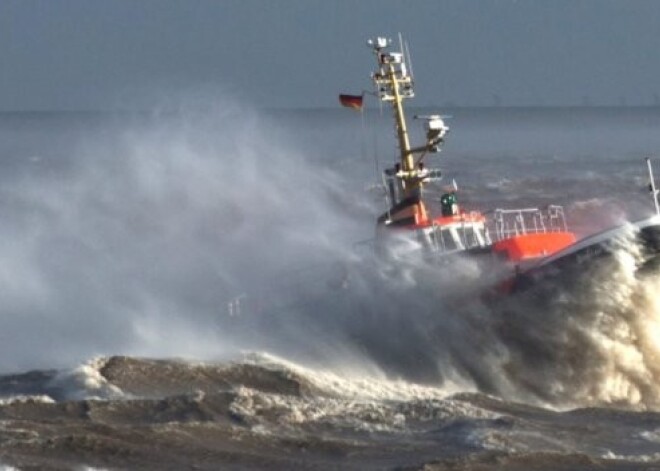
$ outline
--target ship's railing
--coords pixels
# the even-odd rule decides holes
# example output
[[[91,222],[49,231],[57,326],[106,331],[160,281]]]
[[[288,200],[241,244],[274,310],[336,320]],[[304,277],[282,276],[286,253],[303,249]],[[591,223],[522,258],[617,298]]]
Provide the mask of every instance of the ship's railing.
[[[568,231],[563,206],[551,205],[544,209],[534,208],[510,209],[496,209],[493,213],[491,224],[492,231],[495,235],[495,241],[500,240],[515,236],[527,234]]]

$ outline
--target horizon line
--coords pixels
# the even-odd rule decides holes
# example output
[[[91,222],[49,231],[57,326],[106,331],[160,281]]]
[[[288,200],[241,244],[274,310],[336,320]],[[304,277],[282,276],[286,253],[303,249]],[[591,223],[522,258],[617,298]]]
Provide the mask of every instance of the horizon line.
[[[550,105],[536,104],[514,105],[464,105],[452,103],[444,104],[409,106],[409,108],[416,109],[438,108],[451,109],[479,110],[514,109],[645,109],[660,108],[660,104],[630,104],[626,105],[616,104],[566,104]],[[160,107],[152,109],[111,108],[85,109],[52,109],[48,108],[38,109],[0,109],[0,114],[52,114],[59,113],[82,114],[106,114],[119,113],[123,114],[134,113],[138,114],[175,113],[181,111],[181,108],[164,108]],[[253,107],[252,109],[269,112],[276,111],[318,111],[339,110],[343,109],[340,105],[335,106],[305,106],[289,107],[277,106]],[[191,106],[183,109],[205,109],[205,106]],[[371,107],[367,109],[376,109],[376,107]]]

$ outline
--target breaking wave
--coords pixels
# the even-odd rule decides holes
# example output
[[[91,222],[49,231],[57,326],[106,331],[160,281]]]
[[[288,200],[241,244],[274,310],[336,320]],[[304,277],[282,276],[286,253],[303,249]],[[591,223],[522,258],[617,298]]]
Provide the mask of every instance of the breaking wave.
[[[642,258],[631,236],[620,240],[610,248],[608,256],[597,259],[576,271],[561,272],[528,290],[509,297],[489,295],[497,280],[467,260],[445,266],[397,261],[395,267],[361,259],[335,275],[342,280],[314,295],[310,289],[307,298],[299,292],[284,299],[283,289],[269,309],[243,313],[243,322],[235,321],[236,334],[244,336],[246,344],[277,352],[288,358],[305,358],[305,363],[325,366],[341,372],[347,368],[365,375],[379,375],[440,388],[446,392],[475,391],[496,395],[505,399],[559,408],[591,406],[609,406],[657,409],[660,404],[660,371],[657,360],[660,353],[660,306],[657,294],[660,287],[660,275],[641,270]],[[265,339],[255,334],[264,330],[270,335]]]
[[[575,272],[564,273],[549,286],[539,286],[522,298],[508,304],[498,317],[496,331],[507,351],[500,366],[508,380],[534,396],[555,405],[566,406],[604,405],[627,406],[656,409],[660,406],[660,368],[658,362],[660,351],[660,276],[656,273],[645,273],[640,270],[641,257],[631,238],[619,241],[609,256]]]

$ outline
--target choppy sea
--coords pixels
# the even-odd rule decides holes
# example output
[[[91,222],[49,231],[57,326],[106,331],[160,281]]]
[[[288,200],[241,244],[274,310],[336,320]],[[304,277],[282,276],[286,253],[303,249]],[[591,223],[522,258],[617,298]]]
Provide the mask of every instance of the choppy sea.
[[[361,247],[373,234],[375,217],[385,208],[378,174],[397,157],[389,113],[370,108],[364,115],[348,110],[258,110],[232,100],[216,99],[204,104],[142,113],[36,112],[0,114],[0,469],[334,469],[487,470],[660,469],[660,273],[636,273],[637,248],[623,243],[610,258],[573,277],[507,299],[484,296],[492,279],[467,260],[448,265],[373,260]],[[645,158],[650,157],[660,172],[660,108],[458,108],[440,110],[451,129],[442,152],[430,158],[426,165],[443,169],[444,180],[428,190],[430,198],[455,180],[463,208],[484,210],[562,204],[570,227],[581,236],[652,213]],[[411,121],[413,140],[422,136]]]

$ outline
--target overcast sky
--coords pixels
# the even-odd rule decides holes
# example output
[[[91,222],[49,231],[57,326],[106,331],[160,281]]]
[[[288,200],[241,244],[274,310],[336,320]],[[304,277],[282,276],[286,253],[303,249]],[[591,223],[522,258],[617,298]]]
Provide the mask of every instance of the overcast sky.
[[[368,86],[373,59],[365,45],[366,38],[378,34],[393,36],[401,30],[410,43],[417,86],[416,105],[456,103],[462,105],[565,105],[591,103],[596,105],[649,104],[660,101],[660,0],[408,0],[0,0],[0,110],[51,109],[107,109],[148,106],[168,95],[204,93],[213,90],[265,107],[336,107],[338,92],[359,92]]]

